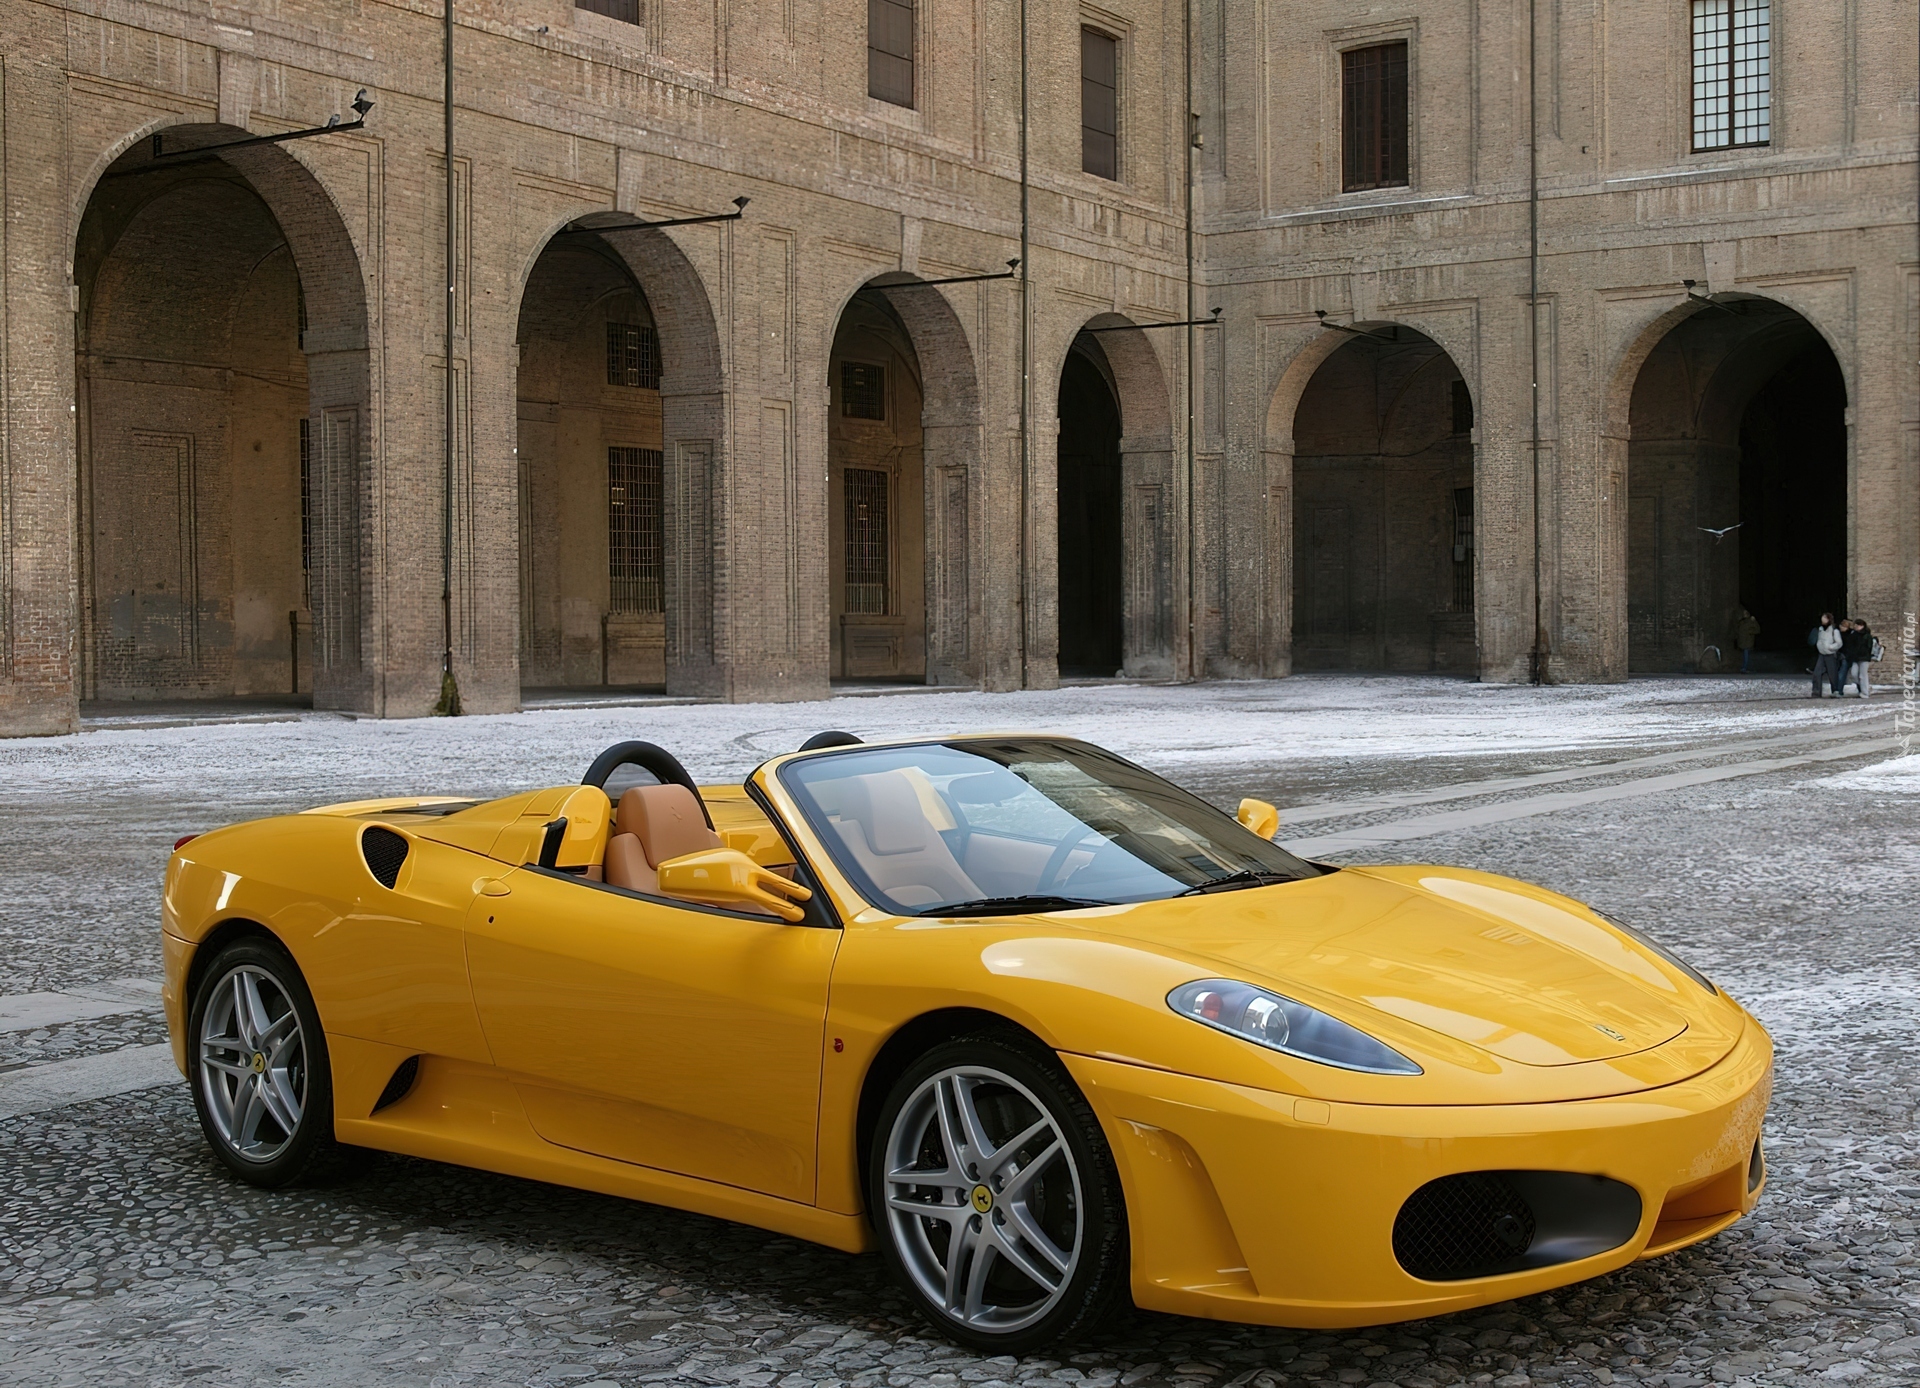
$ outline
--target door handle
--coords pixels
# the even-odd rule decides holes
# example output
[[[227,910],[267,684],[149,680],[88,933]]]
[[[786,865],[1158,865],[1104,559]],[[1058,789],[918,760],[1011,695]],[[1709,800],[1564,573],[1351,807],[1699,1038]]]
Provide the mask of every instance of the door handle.
[[[480,895],[495,897],[501,897],[511,894],[511,888],[504,880],[497,878],[479,878],[474,885],[474,890]]]

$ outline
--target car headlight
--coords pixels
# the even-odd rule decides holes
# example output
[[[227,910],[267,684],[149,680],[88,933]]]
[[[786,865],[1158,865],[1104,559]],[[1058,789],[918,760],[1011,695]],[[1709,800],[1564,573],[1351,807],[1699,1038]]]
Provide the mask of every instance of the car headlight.
[[[1282,1053],[1347,1070],[1394,1075],[1418,1075],[1424,1071],[1411,1060],[1355,1028],[1307,1005],[1251,985],[1223,979],[1206,979],[1183,985],[1169,993],[1167,1003],[1180,1015]]]
[[[1685,974],[1709,992],[1717,994],[1719,990],[1708,978],[1665,947],[1640,930],[1597,908],[1588,906],[1594,913]]]

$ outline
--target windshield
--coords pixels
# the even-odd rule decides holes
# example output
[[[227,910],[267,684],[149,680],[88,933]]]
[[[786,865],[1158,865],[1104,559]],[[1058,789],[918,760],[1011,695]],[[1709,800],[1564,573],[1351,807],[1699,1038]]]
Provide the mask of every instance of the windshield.
[[[1151,773],[1089,744],[1054,739],[1012,738],[852,750],[790,762],[778,772],[839,868],[872,903],[905,915],[988,913],[998,910],[1040,910],[1158,900],[1194,891],[1261,885],[1316,876],[1321,870],[1248,831],[1227,814]]]

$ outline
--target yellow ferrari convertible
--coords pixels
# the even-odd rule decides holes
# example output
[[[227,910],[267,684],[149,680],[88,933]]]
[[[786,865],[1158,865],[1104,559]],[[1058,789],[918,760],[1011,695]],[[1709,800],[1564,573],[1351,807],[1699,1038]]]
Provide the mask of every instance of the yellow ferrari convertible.
[[[700,786],[659,746],[624,742],[601,755],[582,782],[484,802],[415,797],[333,805],[213,831],[178,844],[166,873],[163,932],[171,1040],[213,1152],[243,1181],[284,1186],[350,1147],[373,1148],[670,1205],[885,1258],[933,1324],[963,1343],[1013,1354],[1084,1331],[1124,1297],[1152,1310],[1293,1327],[1359,1326],[1452,1312],[1585,1279],[1711,1237],[1753,1207],[1766,1178],[1760,1136],[1771,1084],[1771,1041],[1751,1015],[1657,943],[1575,901],[1515,880],[1445,867],[1337,867],[1300,860],[1273,842],[1276,812],[1249,799],[1236,818],[1115,755],[1071,738],[1002,734],[871,744],[834,732],[762,765],[740,786]]]

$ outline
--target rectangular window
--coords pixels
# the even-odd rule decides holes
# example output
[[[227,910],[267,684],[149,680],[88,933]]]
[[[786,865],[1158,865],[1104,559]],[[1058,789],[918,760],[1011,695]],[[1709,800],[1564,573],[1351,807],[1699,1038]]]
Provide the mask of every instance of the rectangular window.
[[[885,615],[889,610],[889,473],[875,469],[847,468],[844,473],[845,514],[844,518],[846,611],[855,614]]]
[[[1766,146],[1770,141],[1770,0],[1692,0],[1692,147],[1696,152],[1741,147]]]
[[[883,421],[886,417],[885,367],[874,364],[846,361],[842,364],[841,397],[842,417]]]
[[[660,382],[660,349],[656,331],[652,326],[610,322],[607,326],[608,360],[608,384],[658,390]]]
[[[301,566],[302,570],[302,604],[310,609],[311,603],[312,476],[310,419],[303,417],[298,421],[298,450]]]
[[[1343,190],[1355,191],[1409,184],[1408,44],[1403,41],[1347,51],[1342,54]]]
[[[869,95],[873,98],[908,108],[915,106],[915,12],[913,0],[868,0],[868,22]]]
[[[664,518],[662,501],[663,453],[656,449],[615,447],[608,450],[608,479],[610,612],[618,614],[659,613],[664,612]]]
[[[1081,32],[1081,53],[1082,139],[1083,171],[1112,180],[1118,179],[1117,137],[1118,131],[1118,39],[1093,29],[1083,28]]]
[[[1451,383],[1451,396],[1452,434],[1465,435],[1470,433],[1474,426],[1473,402],[1469,388],[1464,380],[1456,380]]]
[[[575,0],[575,8],[598,14],[627,23],[638,25],[641,21],[640,0]]]

